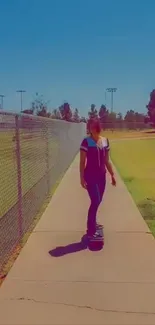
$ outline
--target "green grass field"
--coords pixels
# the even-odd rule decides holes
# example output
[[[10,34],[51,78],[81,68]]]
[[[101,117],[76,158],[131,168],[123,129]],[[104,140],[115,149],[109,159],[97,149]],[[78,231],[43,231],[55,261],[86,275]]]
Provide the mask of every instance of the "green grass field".
[[[151,129],[148,129],[144,130],[114,130],[116,131],[107,130],[103,131],[103,136],[107,137],[110,140],[122,139],[142,138],[142,137],[145,138],[145,137],[150,138],[154,136],[155,138],[155,132],[153,135],[153,130]]]
[[[1,133],[0,136],[0,190],[1,193],[0,198],[0,218],[10,209],[15,205],[17,201],[18,189],[17,185],[18,183],[17,162],[16,157],[16,143],[13,139],[14,133]],[[46,159],[47,149],[45,141],[42,134],[33,134],[33,138],[28,138],[24,133],[24,137],[21,133],[20,141],[21,151],[21,164],[22,186],[22,195],[26,194],[45,174],[47,171],[47,163]],[[49,141],[49,164],[50,166],[56,163],[57,156],[58,150],[58,145],[51,138]]]
[[[111,156],[112,160],[125,183],[143,217],[147,223],[155,237],[155,139],[149,139],[139,139],[124,141],[111,141]]]

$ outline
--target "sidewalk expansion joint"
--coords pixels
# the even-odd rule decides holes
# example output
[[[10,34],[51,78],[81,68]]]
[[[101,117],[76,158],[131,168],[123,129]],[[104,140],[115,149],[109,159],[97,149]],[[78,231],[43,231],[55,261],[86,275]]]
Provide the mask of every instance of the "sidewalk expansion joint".
[[[120,230],[116,231],[118,230],[114,231],[117,233],[127,233],[131,234],[129,233],[134,234],[147,234],[152,235],[151,231],[118,231]]]
[[[31,233],[82,233],[80,232],[84,233],[84,230],[35,230]],[[113,233],[121,233],[136,234],[147,234],[152,235],[151,231],[132,231],[120,230],[110,231],[106,229],[105,228],[106,232],[110,233],[108,232]]]
[[[84,230],[34,230],[33,233],[84,233]]]
[[[143,281],[145,282],[139,281],[141,282],[135,281],[104,281],[98,280],[100,281],[94,280],[96,281],[90,280],[32,280],[26,279],[12,278],[13,281],[25,282],[45,284],[46,285],[54,283],[87,283],[91,284],[95,283],[102,284],[120,284],[124,285],[128,284],[135,285],[155,285],[155,280],[154,282],[150,281],[152,282]]]
[[[46,304],[57,305],[69,307],[83,309],[88,309],[94,311],[102,312],[107,313],[113,313],[128,314],[145,315],[155,315],[155,312],[139,311],[125,310],[111,309],[97,308],[92,306],[86,305],[80,305],[57,302],[37,300],[32,298],[20,297],[22,298],[10,299],[8,300],[17,301],[28,301],[36,303]]]

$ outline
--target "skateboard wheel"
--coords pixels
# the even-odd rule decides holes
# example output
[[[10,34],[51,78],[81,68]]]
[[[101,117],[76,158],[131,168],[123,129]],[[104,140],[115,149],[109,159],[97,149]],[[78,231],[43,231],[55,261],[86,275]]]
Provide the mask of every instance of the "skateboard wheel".
[[[89,242],[88,246],[90,250],[95,251],[101,250],[103,248],[104,244],[104,242],[102,241],[89,241]]]

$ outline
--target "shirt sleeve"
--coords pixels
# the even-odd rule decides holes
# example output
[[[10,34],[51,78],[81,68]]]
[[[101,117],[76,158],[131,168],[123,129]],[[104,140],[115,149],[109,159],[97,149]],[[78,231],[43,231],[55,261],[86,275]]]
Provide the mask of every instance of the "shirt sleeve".
[[[108,151],[110,150],[110,146],[108,138],[107,137],[106,142],[105,150]]]
[[[80,146],[80,150],[87,152],[88,150],[88,144],[87,139],[83,139],[83,140]]]

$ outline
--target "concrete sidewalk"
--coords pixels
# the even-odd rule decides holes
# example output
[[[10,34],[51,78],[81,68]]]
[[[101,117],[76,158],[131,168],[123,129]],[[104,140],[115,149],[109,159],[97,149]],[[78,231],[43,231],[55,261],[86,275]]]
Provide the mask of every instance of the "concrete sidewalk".
[[[79,242],[85,231],[86,217],[89,200],[86,191],[80,188],[78,166],[79,157],[77,157],[63,179],[46,211],[28,241],[0,289],[0,324],[67,324],[75,324],[79,325],[90,324],[94,325],[101,324],[135,324],[151,324],[155,325],[155,242],[119,176],[117,176],[117,188],[113,188],[108,180],[104,203],[99,212],[100,222],[104,222],[105,230],[105,246],[103,250],[98,252],[92,252],[86,249],[82,251]],[[67,250],[71,252],[61,257],[52,257],[48,252],[59,246],[70,245]]]

